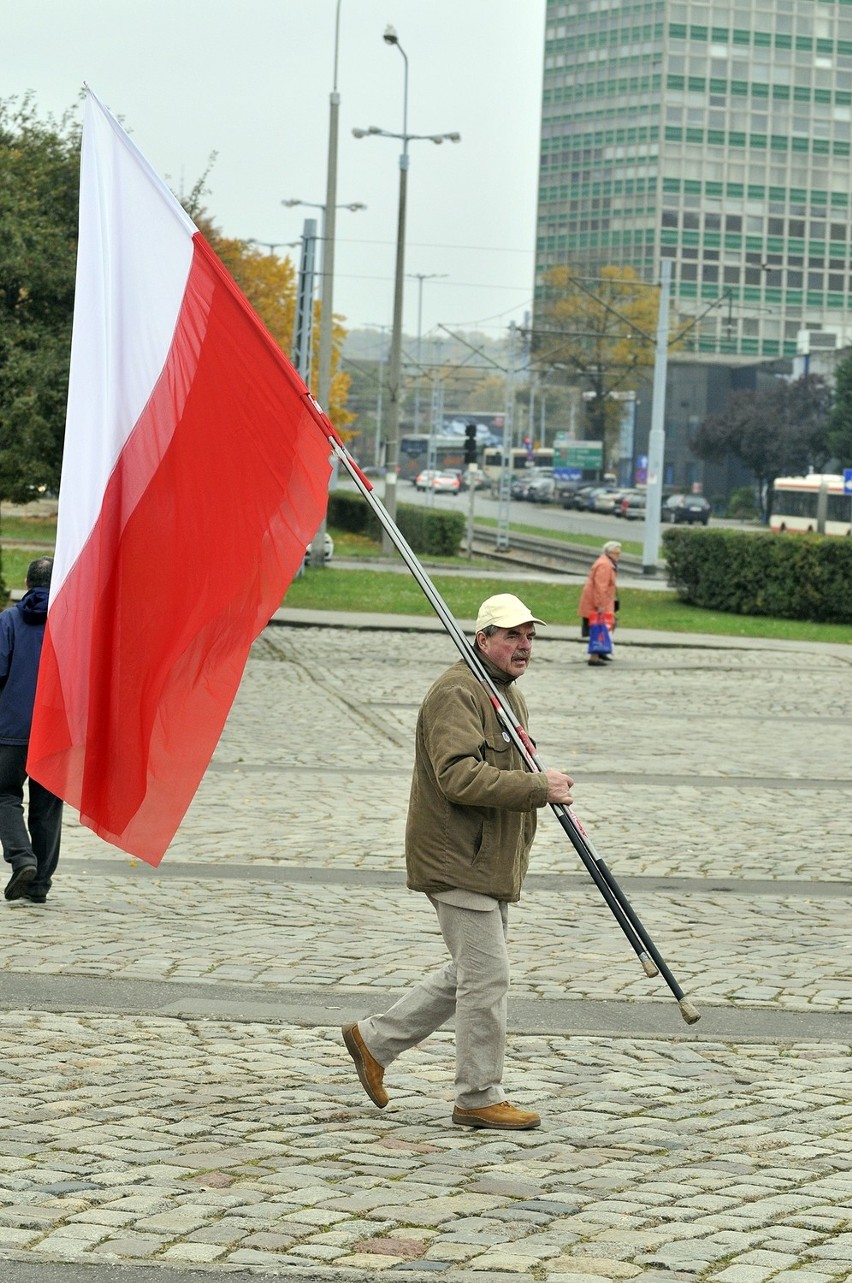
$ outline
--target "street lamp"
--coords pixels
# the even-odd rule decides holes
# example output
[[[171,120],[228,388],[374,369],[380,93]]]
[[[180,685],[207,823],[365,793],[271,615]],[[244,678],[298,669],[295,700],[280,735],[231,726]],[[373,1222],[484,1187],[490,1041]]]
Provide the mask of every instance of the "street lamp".
[[[245,243],[251,245],[255,245],[266,249],[271,256],[277,248],[287,247],[286,248],[298,246],[301,242],[297,240],[292,242],[268,242],[252,238],[247,238]]]
[[[383,35],[384,41],[398,49],[404,61],[403,129],[401,133],[383,130],[376,126],[351,131],[358,140],[368,136],[378,136],[399,139],[403,145],[399,160],[399,200],[393,317],[388,383],[389,396],[386,458],[385,507],[390,517],[395,520],[397,501],[397,478],[399,455],[400,390],[405,241],[407,178],[409,162],[408,146],[411,141],[427,140],[440,145],[446,140],[457,144],[462,136],[456,132],[436,134],[411,134],[408,130],[408,59],[394,28],[389,25]],[[383,552],[389,556],[395,549],[387,531],[383,533]]]
[[[298,206],[309,206],[323,210],[324,213],[326,209],[325,204],[297,199],[282,199],[281,204],[286,207],[290,208]],[[346,204],[339,204],[334,208],[341,209],[347,209],[351,211],[357,211],[367,209],[366,205],[360,202],[354,202]]]
[[[324,203],[291,198],[281,200],[282,206],[289,208],[304,206],[318,209],[322,211],[320,272],[321,285],[320,289],[322,306],[321,313],[318,391],[318,402],[328,414],[330,393],[331,341],[332,330],[331,321],[332,300],[330,293],[328,299],[329,304],[327,346],[323,342],[323,332],[325,327],[323,319],[326,315],[326,291],[333,289],[333,247],[329,233],[329,228],[332,220],[329,216],[329,207]],[[359,201],[346,204],[336,204],[333,209],[343,209],[355,212],[364,210],[368,207]],[[322,373],[325,355],[328,359],[328,370],[325,375],[328,386],[323,386],[324,381]]]

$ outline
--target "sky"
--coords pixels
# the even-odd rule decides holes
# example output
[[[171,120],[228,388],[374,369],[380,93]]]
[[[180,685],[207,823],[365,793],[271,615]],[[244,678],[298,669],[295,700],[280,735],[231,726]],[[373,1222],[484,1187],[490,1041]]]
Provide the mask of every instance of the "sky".
[[[394,134],[403,132],[405,59],[382,35],[391,23],[408,60],[408,133],[461,133],[460,144],[411,141],[406,228],[404,331],[442,337],[446,330],[478,330],[496,339],[531,308],[545,0],[340,0],[337,81],[340,96],[337,202],[363,202],[366,211],[337,210],[334,305],[349,327],[389,327],[392,321],[401,142],[390,137],[353,138],[352,129],[374,126]],[[204,203],[223,234],[277,246],[276,253],[297,255],[305,218],[322,219],[320,208],[284,208],[282,200],[296,198],[321,205],[325,199],[337,0],[53,0],[0,0],[0,95],[4,100],[31,92],[39,117],[58,116],[76,105],[86,82],[121,121],[154,169],[181,195],[192,190],[214,155]]]

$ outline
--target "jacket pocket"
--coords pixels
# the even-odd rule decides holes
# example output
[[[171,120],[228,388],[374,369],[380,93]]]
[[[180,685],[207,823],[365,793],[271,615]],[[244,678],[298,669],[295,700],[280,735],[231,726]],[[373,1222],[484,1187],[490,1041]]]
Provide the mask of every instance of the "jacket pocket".
[[[483,746],[483,756],[489,764],[503,770],[509,769],[510,761],[511,743],[509,739],[503,739],[502,734],[494,733],[488,737]]]

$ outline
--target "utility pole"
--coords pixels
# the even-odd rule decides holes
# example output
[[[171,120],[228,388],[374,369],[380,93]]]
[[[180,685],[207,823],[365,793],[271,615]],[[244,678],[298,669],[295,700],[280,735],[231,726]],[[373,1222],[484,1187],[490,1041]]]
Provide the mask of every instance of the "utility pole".
[[[298,282],[296,313],[292,353],[293,364],[306,384],[310,385],[313,323],[313,307],[315,264],[315,253],[317,234],[317,224],[315,219],[306,219],[304,222]]]
[[[665,448],[665,409],[668,343],[668,323],[671,268],[671,260],[663,259],[661,266],[661,278],[653,385],[652,416],[648,452],[648,475],[646,495],[645,534],[643,549],[643,574],[656,575],[659,549],[662,491]]]
[[[511,486],[511,469],[512,449],[514,445],[514,405],[515,399],[516,329],[515,322],[511,322],[509,328],[509,339],[506,381],[506,396],[501,463],[498,485],[498,509],[495,545],[497,551],[508,550],[509,546]]]
[[[340,9],[341,0],[336,1],[333,86],[330,96],[329,136],[328,143],[326,200],[323,215],[323,228],[320,325],[317,391],[320,405],[330,416],[332,350],[333,336],[333,299],[336,201],[337,183],[338,124],[340,99],[337,83]],[[325,514],[312,544],[311,563],[312,567],[324,567],[327,515]],[[334,459],[329,484],[330,491],[336,487],[338,464]]]

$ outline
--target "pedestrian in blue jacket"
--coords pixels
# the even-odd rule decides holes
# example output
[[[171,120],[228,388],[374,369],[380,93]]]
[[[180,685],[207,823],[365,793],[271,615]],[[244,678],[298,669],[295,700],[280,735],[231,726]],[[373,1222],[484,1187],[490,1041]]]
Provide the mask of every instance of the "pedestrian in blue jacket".
[[[4,892],[6,900],[26,899],[37,904],[45,902],[59,858],[62,800],[27,775],[26,764],[39,664],[44,636],[53,558],[41,557],[28,566],[25,595],[20,601],[0,614],[0,837],[4,860],[12,866],[12,874]],[[24,815],[24,785],[28,782],[28,807],[26,821]]]

